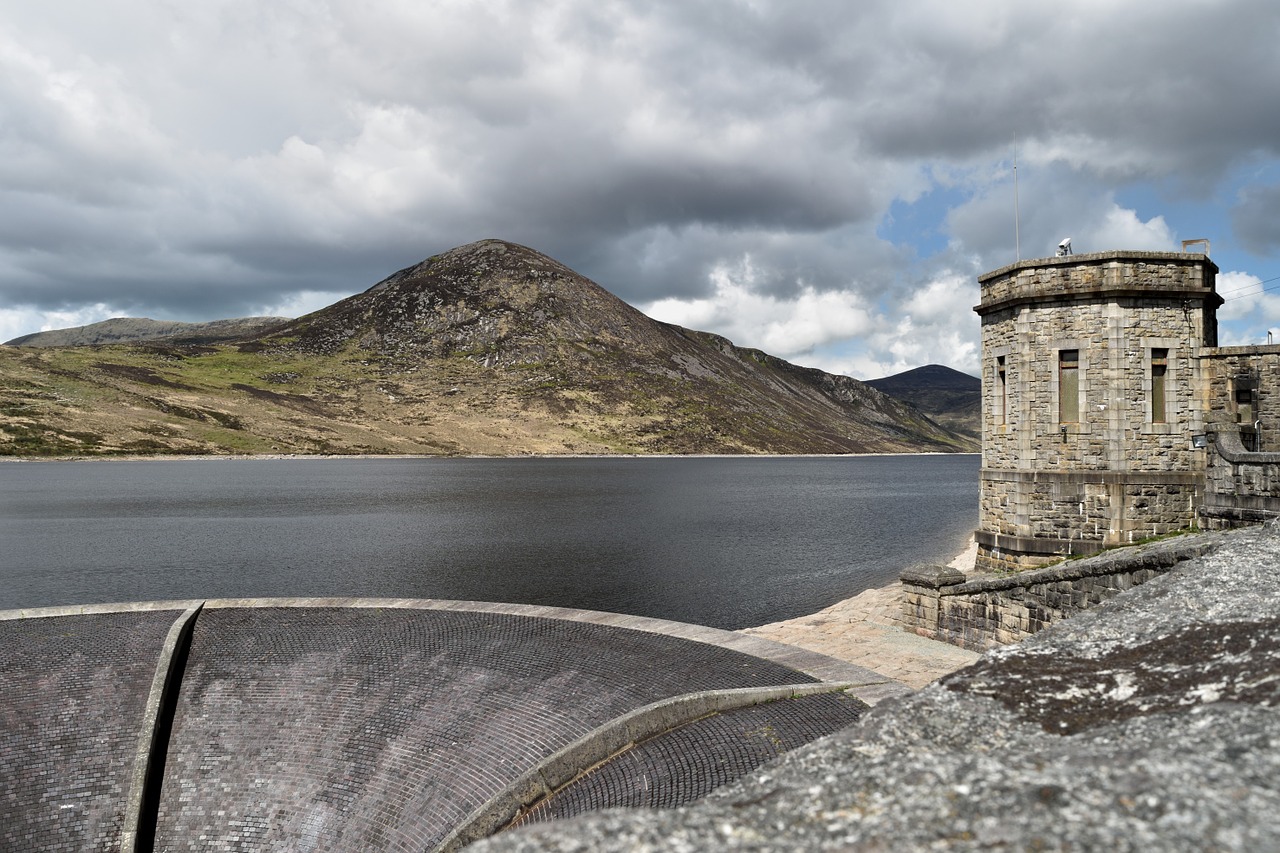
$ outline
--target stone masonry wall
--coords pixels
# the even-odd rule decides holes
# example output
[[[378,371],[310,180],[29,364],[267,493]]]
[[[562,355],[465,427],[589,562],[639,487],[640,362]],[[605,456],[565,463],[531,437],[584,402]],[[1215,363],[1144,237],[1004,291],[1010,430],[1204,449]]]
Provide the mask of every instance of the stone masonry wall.
[[[1183,437],[1198,415],[1194,391],[1197,368],[1192,347],[1186,340],[1186,321],[1179,307],[1151,304],[1150,300],[1128,300],[1107,304],[1066,304],[999,312],[984,318],[984,424],[986,428],[983,455],[984,468],[1182,470],[1191,464],[1191,452]],[[1058,352],[1073,349],[1079,352],[1078,422],[1064,424],[1059,419]],[[1168,349],[1167,398],[1163,423],[1153,420],[1151,405],[1150,354],[1152,348]],[[1005,358],[1004,414],[1001,419],[996,361]],[[1130,452],[1123,451],[1115,439],[1122,438]]]
[[[1107,304],[1065,304],[998,312],[983,318],[984,352],[984,468],[1051,470],[1189,470],[1196,458],[1186,438],[1189,429],[1200,424],[1195,390],[1198,368],[1194,349],[1187,339],[1187,321],[1180,307],[1143,300],[1128,300]],[[1065,424],[1059,421],[1058,352],[1066,348],[1079,350],[1079,422]],[[1168,349],[1166,409],[1163,422],[1152,421],[1150,349]],[[995,374],[997,357],[1005,358],[1004,419],[1000,422],[999,384]]]
[[[966,576],[955,569],[921,566],[902,573],[903,620],[908,630],[922,636],[978,651],[1017,642],[1061,620],[1095,606],[1126,589],[1148,581],[1184,561],[1200,557],[1214,550],[1222,542],[1219,534],[1200,534],[1148,545],[1122,549],[1007,576]]]
[[[1280,451],[1280,345],[1266,346],[1212,348],[1202,351],[1201,360],[1205,398],[1203,404],[1208,424],[1238,424],[1246,429],[1256,424],[1258,441],[1250,449],[1263,452]],[[1246,408],[1237,403],[1237,390],[1250,397]]]
[[[1102,478],[1092,481],[1081,475],[1048,476],[1019,472],[983,471],[981,477],[980,516],[990,522],[983,529],[1011,536],[1028,536],[1080,542],[1080,546],[1067,554],[1092,553],[1105,544],[1129,544],[1140,539],[1163,535],[1189,526],[1194,519],[1197,484],[1192,476],[1154,476],[1147,478],[1129,476],[1111,483]],[[1115,518],[1117,503],[1123,506],[1124,529],[1108,539],[1107,535]]]
[[[1099,293],[1127,293],[1136,290],[1181,294],[1188,291],[1212,291],[1216,267],[1203,255],[1191,253],[1173,253],[1123,250],[1022,261],[980,276],[984,303],[1048,297],[1070,298]],[[1214,271],[1206,276],[1203,266],[1206,262]],[[1206,341],[1207,346],[1214,346],[1217,341]]]
[[[980,540],[980,562],[992,569],[1005,559],[999,551],[1025,551],[1019,569],[1044,561],[1035,553],[1085,553],[1186,527],[1192,524],[1203,451],[1193,449],[1189,436],[1203,431],[1199,349],[1215,341],[1215,266],[1202,255],[1126,252],[1027,261],[982,276],[983,370],[983,459],[980,533],[1002,538],[1000,543]],[[1077,420],[1062,420],[1059,355],[1064,350],[1078,351]],[[1152,351],[1167,350],[1164,412],[1153,411]]]
[[[1204,498],[1199,511],[1201,526],[1207,529],[1227,529],[1261,522],[1280,517],[1280,452],[1250,452],[1243,446],[1237,426],[1233,424],[1221,424],[1212,434],[1213,441],[1208,453]]]

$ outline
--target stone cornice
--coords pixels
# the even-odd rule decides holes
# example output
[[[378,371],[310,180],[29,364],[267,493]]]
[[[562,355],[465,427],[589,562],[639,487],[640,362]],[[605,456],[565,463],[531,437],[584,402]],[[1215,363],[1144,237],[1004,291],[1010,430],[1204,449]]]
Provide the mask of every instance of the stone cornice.
[[[1112,261],[1158,262],[1193,265],[1201,264],[1216,274],[1220,269],[1205,254],[1199,253],[1141,251],[1129,250],[1112,250],[1101,252],[1034,259],[1021,260],[981,275],[977,278],[980,284],[1009,274],[1016,271],[1049,267],[1060,267],[1094,265]]]

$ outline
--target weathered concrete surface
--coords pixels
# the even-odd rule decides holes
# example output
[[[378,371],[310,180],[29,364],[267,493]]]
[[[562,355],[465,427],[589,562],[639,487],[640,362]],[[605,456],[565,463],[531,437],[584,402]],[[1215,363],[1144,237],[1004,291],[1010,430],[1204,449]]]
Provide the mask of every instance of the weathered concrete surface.
[[[902,849],[1280,850],[1280,655],[1280,529],[1270,526],[1230,533],[1220,549],[1019,644],[990,652],[977,664],[901,700],[881,703],[853,727],[785,756],[694,805],[669,811],[613,810],[563,822],[523,828],[483,842],[476,851]]]
[[[980,653],[937,640],[920,636],[906,629],[902,623],[902,584],[896,583],[888,587],[871,589],[810,615],[742,630],[743,633],[801,647],[862,666],[918,689],[947,674],[976,661]]]

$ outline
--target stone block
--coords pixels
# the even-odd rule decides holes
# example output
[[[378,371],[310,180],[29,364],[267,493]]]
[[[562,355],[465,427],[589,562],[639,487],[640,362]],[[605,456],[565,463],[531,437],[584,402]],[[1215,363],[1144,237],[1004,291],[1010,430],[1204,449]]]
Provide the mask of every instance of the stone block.
[[[900,574],[900,580],[905,585],[911,585],[931,589],[937,589],[964,583],[967,579],[963,572],[953,568],[933,565],[920,564],[906,569]]]

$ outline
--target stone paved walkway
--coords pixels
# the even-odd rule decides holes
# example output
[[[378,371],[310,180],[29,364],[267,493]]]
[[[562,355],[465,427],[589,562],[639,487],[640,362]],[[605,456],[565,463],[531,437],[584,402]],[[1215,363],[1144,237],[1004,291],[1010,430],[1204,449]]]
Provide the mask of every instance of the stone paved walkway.
[[[741,633],[762,637],[824,654],[862,666],[916,688],[922,687],[940,677],[975,662],[980,654],[948,644],[920,637],[903,629],[900,617],[899,583],[867,591],[811,615],[746,629]],[[976,553],[976,543],[949,564],[964,571],[971,571]]]

